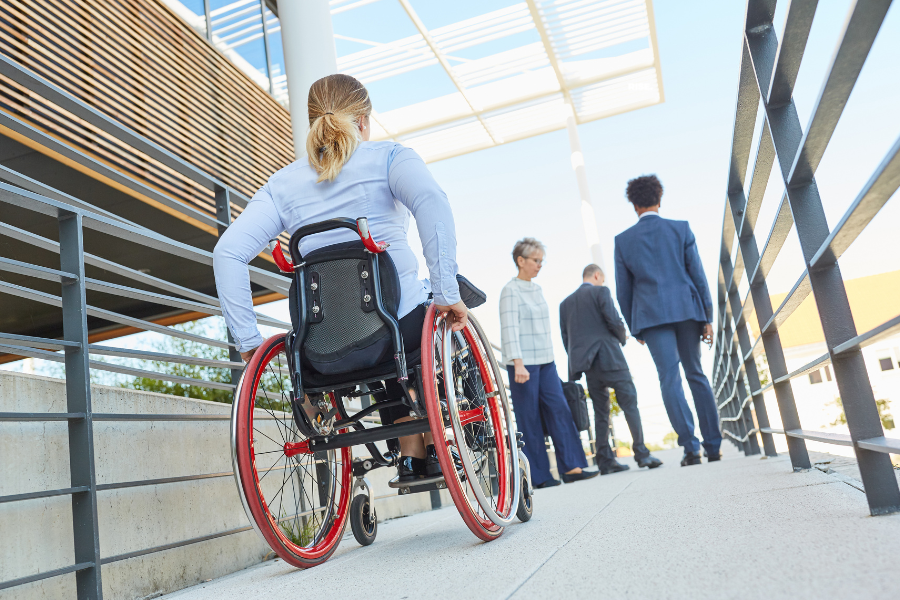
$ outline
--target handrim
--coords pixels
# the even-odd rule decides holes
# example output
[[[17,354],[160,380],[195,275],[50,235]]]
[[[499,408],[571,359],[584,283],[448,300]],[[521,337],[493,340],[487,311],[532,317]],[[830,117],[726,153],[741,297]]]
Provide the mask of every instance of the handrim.
[[[442,470],[445,474],[445,481],[460,514],[472,532],[484,541],[490,541],[502,535],[503,528],[486,517],[487,513],[477,497],[473,500],[469,496],[469,489],[474,496],[479,480],[475,475],[470,458],[468,472],[464,482],[459,477],[447,446],[462,441],[462,447],[459,451],[461,459],[469,451],[464,436],[456,433],[461,425],[456,413],[456,428],[452,422],[454,418],[451,413],[451,426],[454,430],[453,438],[448,440],[438,392],[438,376],[442,375],[446,382],[453,379],[445,374],[448,363],[452,374],[452,361],[444,362],[442,356],[453,354],[445,351],[443,334],[446,329],[442,317],[432,304],[426,316],[426,326],[423,330],[422,351],[425,397],[428,407],[428,416]],[[498,387],[484,360],[479,360],[477,367],[483,382]],[[508,407],[508,403],[491,402],[489,413],[494,424],[500,425],[503,420],[498,421],[497,410]],[[472,345],[475,338],[481,339],[483,333],[471,325],[464,331],[468,336],[467,345]],[[508,478],[503,488],[505,497],[512,497],[513,487],[518,488],[518,481],[509,483]],[[455,391],[445,385],[448,396],[455,403]],[[507,412],[506,424],[508,437],[511,425],[511,414]],[[503,502],[504,508],[508,504],[512,514],[517,503]],[[475,346],[473,355],[483,355],[479,348]],[[507,475],[512,473],[511,468],[505,468]],[[505,394],[501,393],[497,397],[505,400]],[[504,427],[497,427],[501,432]]]

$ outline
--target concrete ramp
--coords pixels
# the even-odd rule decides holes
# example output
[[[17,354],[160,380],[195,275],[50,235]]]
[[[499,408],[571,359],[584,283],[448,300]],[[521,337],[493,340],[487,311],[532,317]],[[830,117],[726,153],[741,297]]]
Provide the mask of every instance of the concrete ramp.
[[[451,598],[455,599],[558,598],[712,599],[733,598],[897,598],[896,558],[900,553],[900,515],[870,518],[860,484],[845,476],[815,469],[793,474],[787,458],[744,457],[728,448],[722,462],[686,468],[679,467],[680,450],[660,453],[664,466],[653,471],[633,470],[536,492],[534,517],[529,523],[512,525],[498,541],[481,543],[467,530],[453,506],[380,524],[377,541],[367,548],[360,547],[349,533],[331,561],[304,572],[275,560],[164,597],[173,600],[245,600],[258,598],[377,599]]]

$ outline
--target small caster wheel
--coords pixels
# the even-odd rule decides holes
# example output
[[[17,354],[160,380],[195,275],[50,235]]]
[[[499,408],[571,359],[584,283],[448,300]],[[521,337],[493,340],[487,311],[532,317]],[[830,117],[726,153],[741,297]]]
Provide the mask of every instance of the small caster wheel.
[[[358,543],[363,546],[368,546],[374,541],[377,533],[377,518],[374,508],[370,504],[368,495],[364,494],[359,494],[353,500],[350,509],[349,518],[353,534]]]
[[[522,522],[527,522],[532,518],[533,510],[533,495],[524,471],[520,470],[521,484],[521,491],[516,514],[517,518]]]

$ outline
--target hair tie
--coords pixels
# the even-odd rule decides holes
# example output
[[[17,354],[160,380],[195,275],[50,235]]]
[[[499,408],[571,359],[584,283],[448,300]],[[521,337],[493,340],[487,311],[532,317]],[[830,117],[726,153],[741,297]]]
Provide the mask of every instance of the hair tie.
[[[323,114],[327,114],[326,115],[328,114],[333,115],[335,114],[332,112],[326,112]]]

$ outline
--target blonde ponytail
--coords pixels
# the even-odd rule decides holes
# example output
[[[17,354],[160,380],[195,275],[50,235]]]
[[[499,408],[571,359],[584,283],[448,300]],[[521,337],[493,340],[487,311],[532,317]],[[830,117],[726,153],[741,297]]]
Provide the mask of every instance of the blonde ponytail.
[[[334,181],[357,147],[361,139],[358,124],[360,117],[367,116],[371,113],[371,102],[366,88],[357,80],[349,75],[335,74],[320,79],[313,83],[309,91],[308,108],[310,129],[306,145],[309,162],[319,175],[317,182]]]

